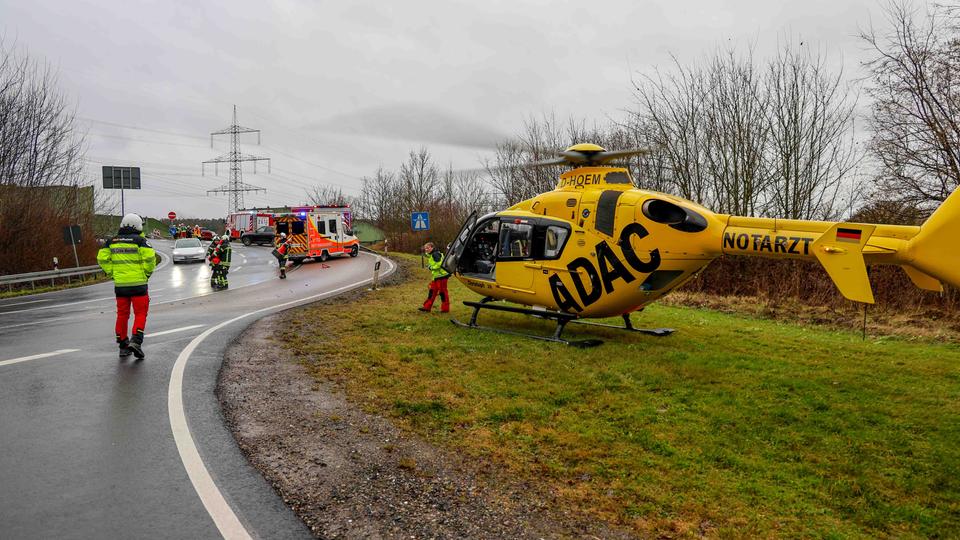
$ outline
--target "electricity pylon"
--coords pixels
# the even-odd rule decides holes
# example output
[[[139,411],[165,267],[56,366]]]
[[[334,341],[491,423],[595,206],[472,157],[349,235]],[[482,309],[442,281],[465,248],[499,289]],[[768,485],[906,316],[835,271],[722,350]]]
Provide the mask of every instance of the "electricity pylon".
[[[268,161],[268,173],[270,169],[270,158],[260,157],[241,153],[239,146],[239,135],[246,133],[257,133],[258,137],[257,144],[260,145],[260,130],[248,128],[238,125],[236,108],[234,104],[233,111],[233,122],[229,127],[211,133],[211,147],[213,147],[214,136],[230,134],[231,147],[229,152],[213,159],[204,161],[202,165],[202,174],[205,174],[205,165],[211,163],[215,164],[215,174],[218,174],[218,163],[230,163],[230,176],[228,184],[207,191],[207,193],[225,193],[228,197],[228,213],[233,213],[244,207],[243,198],[243,192],[267,191],[265,189],[242,182],[242,162],[252,161],[254,165],[254,174],[256,174],[256,161]]]

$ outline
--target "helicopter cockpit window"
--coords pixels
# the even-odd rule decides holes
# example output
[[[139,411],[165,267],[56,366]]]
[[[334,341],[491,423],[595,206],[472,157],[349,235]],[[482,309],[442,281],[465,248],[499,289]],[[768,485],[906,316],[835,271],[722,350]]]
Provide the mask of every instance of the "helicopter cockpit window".
[[[564,246],[569,233],[568,229],[563,227],[551,225],[546,227],[544,240],[543,259],[553,259],[558,258]]]
[[[501,226],[499,244],[499,259],[522,259],[531,257],[531,252],[533,236],[533,225],[526,223],[519,223],[503,222]]]

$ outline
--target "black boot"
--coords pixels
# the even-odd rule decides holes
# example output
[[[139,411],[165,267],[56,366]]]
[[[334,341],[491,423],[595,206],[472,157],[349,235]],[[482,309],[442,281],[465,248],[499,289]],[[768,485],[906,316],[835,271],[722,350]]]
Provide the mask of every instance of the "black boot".
[[[133,350],[129,346],[130,344],[128,339],[118,340],[119,350],[119,358],[126,358],[133,354]]]
[[[129,344],[129,348],[137,360],[142,360],[146,357],[142,349],[142,345],[143,337],[142,332],[134,335]]]

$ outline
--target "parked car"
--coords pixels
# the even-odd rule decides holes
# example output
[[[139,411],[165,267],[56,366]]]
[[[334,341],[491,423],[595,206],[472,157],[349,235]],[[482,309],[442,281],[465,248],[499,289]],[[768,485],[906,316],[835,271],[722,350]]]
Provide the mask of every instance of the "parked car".
[[[240,240],[244,246],[249,246],[253,244],[264,245],[273,245],[275,235],[275,231],[273,227],[265,226],[259,228],[253,232],[245,232],[240,235]]]
[[[212,231],[208,229],[201,229],[201,239],[204,240],[208,240],[208,241],[212,240],[215,235],[216,234]]]
[[[183,238],[176,240],[173,251],[173,264],[184,262],[203,262],[205,259],[205,250],[198,238]]]

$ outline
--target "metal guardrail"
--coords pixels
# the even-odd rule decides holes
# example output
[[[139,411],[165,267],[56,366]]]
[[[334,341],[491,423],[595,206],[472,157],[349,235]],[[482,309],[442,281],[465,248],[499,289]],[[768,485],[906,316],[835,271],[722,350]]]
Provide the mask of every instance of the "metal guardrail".
[[[97,265],[92,266],[28,273],[0,276],[0,286],[7,286],[11,291],[15,285],[30,283],[32,288],[35,288],[35,283],[38,281],[50,280],[52,286],[57,279],[67,279],[68,281],[73,277],[81,277],[81,279],[88,275],[102,273],[102,269]]]

